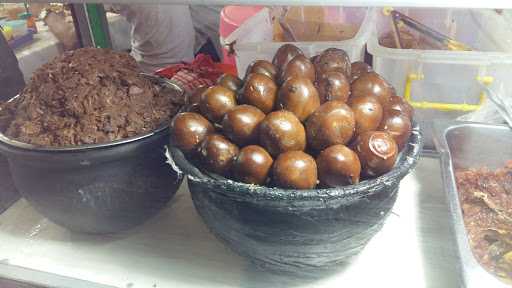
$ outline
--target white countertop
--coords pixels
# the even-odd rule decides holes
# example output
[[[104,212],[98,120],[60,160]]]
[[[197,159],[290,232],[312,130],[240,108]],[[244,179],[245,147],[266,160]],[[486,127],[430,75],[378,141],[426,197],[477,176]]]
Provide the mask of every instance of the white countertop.
[[[415,171],[403,180],[395,207],[382,229],[355,260],[333,275],[322,275],[318,279],[298,278],[277,275],[258,270],[245,260],[229,250],[209,232],[195,211],[185,183],[175,197],[163,211],[145,224],[131,231],[111,236],[94,236],[73,234],[53,224],[34,211],[24,200],[20,200],[0,216],[0,277],[22,280],[45,285],[63,287],[100,287],[109,286],[126,288],[181,287],[396,287],[458,287],[457,252],[450,222],[450,216],[442,186],[438,158],[423,158]]]

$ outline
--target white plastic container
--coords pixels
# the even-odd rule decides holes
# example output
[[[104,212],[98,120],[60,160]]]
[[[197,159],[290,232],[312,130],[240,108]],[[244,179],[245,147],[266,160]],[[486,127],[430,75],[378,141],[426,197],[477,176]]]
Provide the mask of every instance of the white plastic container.
[[[375,8],[376,19],[372,33],[367,46],[368,51],[373,57],[373,68],[393,85],[400,96],[409,96],[412,101],[417,103],[416,112],[417,117],[427,137],[425,146],[432,148],[433,144],[431,140],[431,120],[438,118],[455,118],[477,108],[470,105],[480,105],[485,96],[482,91],[481,83],[488,85],[503,84],[512,87],[512,80],[510,73],[512,66],[512,29],[502,27],[512,27],[503,16],[492,10],[446,9],[398,9],[399,11],[432,28],[459,41],[472,47],[473,51],[424,50],[410,49],[398,49],[381,46],[378,39],[391,31],[391,17],[384,14],[383,8]],[[438,109],[445,104],[468,104],[471,106],[454,106]],[[442,104],[433,109],[431,103]]]
[[[287,42],[272,42],[272,21],[271,23],[268,9],[264,9],[254,16],[254,18],[260,17],[263,21],[255,21],[251,24],[250,19],[239,28],[239,30],[245,29],[246,33],[240,33],[235,45],[234,50],[236,54],[236,62],[239,76],[243,77],[247,67],[252,61],[259,59],[267,60],[271,61],[278,48]],[[342,8],[347,16],[345,19],[351,24],[359,26],[358,31],[352,39],[342,41],[314,42],[293,42],[293,44],[302,49],[305,54],[310,57],[319,53],[328,48],[340,48],[346,51],[352,61],[362,60],[364,56],[366,42],[370,36],[373,18],[369,8]],[[249,30],[254,28],[254,32]]]

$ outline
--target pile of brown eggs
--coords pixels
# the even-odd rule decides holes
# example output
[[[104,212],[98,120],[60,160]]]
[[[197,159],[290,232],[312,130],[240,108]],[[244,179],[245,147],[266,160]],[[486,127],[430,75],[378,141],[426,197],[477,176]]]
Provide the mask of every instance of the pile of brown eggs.
[[[248,67],[244,80],[228,74],[221,76],[215,86],[198,88],[190,97],[186,112],[176,115],[171,124],[171,142],[189,157],[198,160],[203,169],[245,183],[297,189],[308,189],[316,187],[339,187],[358,183],[361,178],[366,179],[380,176],[393,168],[398,154],[406,144],[411,133],[412,107],[400,97],[396,96],[394,88],[362,61],[351,63],[347,53],[341,49],[329,48],[309,60],[297,46],[286,44],[279,48],[271,63],[264,60],[256,60]]]

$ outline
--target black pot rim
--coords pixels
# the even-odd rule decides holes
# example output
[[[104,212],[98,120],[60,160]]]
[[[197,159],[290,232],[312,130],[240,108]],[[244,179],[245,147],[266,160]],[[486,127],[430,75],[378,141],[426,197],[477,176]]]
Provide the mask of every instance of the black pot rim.
[[[335,188],[324,188],[297,190],[272,187],[268,187],[243,183],[228,179],[215,179],[210,176],[204,174],[185,158],[185,157],[178,148],[170,147],[170,151],[171,157],[168,157],[170,164],[175,171],[181,173],[185,173],[191,181],[210,186],[215,193],[221,193],[229,197],[243,201],[251,199],[265,199],[270,200],[274,199],[301,200],[310,200],[331,199],[341,197],[353,197],[358,198],[371,195],[375,193],[384,185],[395,185],[409,173],[417,164],[423,145],[423,136],[417,123],[413,121],[413,130],[406,147],[401,154],[397,163],[393,169],[385,174],[373,179],[362,181],[359,184]]]
[[[8,137],[0,130],[0,146],[4,146],[9,149],[22,150],[32,152],[79,152],[98,149],[112,148],[113,147],[139,141],[153,136],[162,132],[168,128],[169,120],[166,120],[155,129],[149,132],[142,134],[109,142],[94,144],[88,144],[76,146],[64,146],[60,147],[42,146],[30,144],[18,141]],[[185,90],[178,84],[165,78],[158,76],[144,73],[140,73],[140,75],[161,85],[164,85],[175,90],[183,96],[185,95]],[[6,102],[10,102],[21,96],[18,94]]]

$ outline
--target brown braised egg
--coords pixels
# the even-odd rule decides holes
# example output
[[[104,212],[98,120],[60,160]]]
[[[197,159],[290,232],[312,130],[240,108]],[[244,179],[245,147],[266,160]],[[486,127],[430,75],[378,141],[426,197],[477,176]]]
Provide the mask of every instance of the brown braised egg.
[[[280,87],[278,94],[278,108],[293,112],[297,116],[300,121],[305,121],[309,115],[315,111],[320,105],[320,99],[317,90],[312,82],[306,78],[290,78]]]
[[[266,75],[267,76],[273,80],[276,80],[277,72],[276,68],[275,67],[271,62],[264,60],[254,60],[248,67],[246,71],[245,77],[247,78],[247,76],[253,73]]]
[[[392,88],[388,82],[378,74],[374,72],[369,72],[362,75],[356,80],[352,83],[351,88],[351,97],[355,98],[365,96],[372,96],[377,98],[381,104],[381,105],[385,105],[393,94]]]
[[[267,115],[264,120],[260,124],[259,130],[260,136],[260,144],[274,157],[286,151],[304,150],[306,146],[306,135],[304,127],[297,117],[292,112],[284,110],[275,111]]]
[[[315,187],[318,181],[317,174],[317,166],[313,157],[301,151],[291,151],[280,154],[274,163],[272,171],[273,179],[275,183],[278,187],[292,189],[311,189]]]
[[[316,76],[315,67],[306,56],[302,55],[296,55],[293,59],[289,61],[280,74],[280,83],[283,83],[290,78],[306,78],[313,82],[315,81]]]
[[[391,110],[387,110],[384,114],[383,118],[378,130],[388,132],[393,138],[397,144],[400,151],[404,147],[408,140],[411,134],[412,129],[412,125],[410,119],[404,114],[399,111]]]
[[[313,63],[314,64],[317,60],[319,56],[320,55],[315,55],[311,57],[310,58],[311,63]]]
[[[207,135],[214,132],[214,127],[209,121],[200,114],[189,112],[184,112],[176,115],[171,122],[170,127],[171,142],[183,152],[186,153],[193,153],[197,151],[199,145]]]
[[[226,73],[219,77],[217,81],[217,84],[224,87],[236,92],[241,89],[243,85],[243,81],[239,78],[236,76],[229,74]]]
[[[201,94],[200,104],[199,107],[202,114],[212,122],[220,122],[226,113],[236,106],[236,97],[235,92],[224,87],[216,85],[209,88]]]
[[[257,74],[250,74],[247,78],[240,95],[240,100],[242,103],[251,105],[256,107],[262,111],[266,114],[272,111],[274,107],[277,96],[278,87],[272,79],[265,75],[255,73]]]
[[[257,145],[250,145],[241,149],[234,163],[233,170],[235,179],[243,183],[263,185],[267,181],[273,162],[273,160],[269,153],[263,148]]]
[[[355,129],[355,119],[354,114],[347,104],[346,104],[341,101],[334,100],[323,104],[309,117],[306,123],[306,127],[308,144],[315,150],[321,150],[336,144],[345,144],[352,139]]]
[[[371,131],[360,134],[357,138],[354,144],[354,150],[357,154],[360,161],[363,174],[368,177],[377,177],[386,173],[392,169],[398,156],[398,147],[396,143],[389,133],[381,131]]]
[[[384,107],[385,110],[393,110],[398,111],[402,113],[408,117],[409,119],[413,119],[414,109],[406,100],[401,97],[397,96],[391,96],[388,101]]]
[[[242,146],[247,144],[256,143],[258,140],[258,127],[260,123],[265,117],[264,113],[256,107],[248,105],[239,105],[234,108],[225,115],[222,124],[222,129],[226,137],[238,145]]]
[[[355,131],[356,135],[369,131],[375,131],[379,126],[382,120],[383,114],[383,110],[382,106],[379,101],[375,97],[369,96],[360,96],[362,97],[351,98],[348,103],[354,113],[356,124],[356,129]]]
[[[364,62],[360,61],[356,61],[351,64],[351,76],[350,81],[351,83],[358,79],[360,76],[369,72],[373,71],[373,69],[369,65]]]
[[[328,48],[321,53],[315,60],[314,64],[316,69],[317,75],[322,74],[328,71],[337,71],[343,73],[348,80],[351,76],[351,63],[349,58],[347,54],[344,50],[336,48]]]
[[[187,99],[187,104],[186,111],[191,112],[201,113],[200,110],[199,105],[202,93],[203,93],[210,87],[206,85],[200,85],[193,91]]]
[[[202,163],[204,163],[206,169],[211,172],[216,173],[220,175],[227,176],[231,173],[231,169],[235,160],[239,153],[239,148],[223,136],[219,134],[209,134],[203,141],[200,146],[199,153]]]
[[[344,74],[340,72],[336,71],[329,71],[322,74],[318,77],[317,86],[321,102],[322,103],[333,100],[337,100],[345,102],[348,100],[350,93],[350,84]]]
[[[189,105],[198,104],[200,103],[201,95],[210,87],[206,85],[200,85],[191,93],[187,100],[187,104]]]
[[[358,157],[356,153],[344,145],[338,144],[329,147],[322,151],[316,159],[316,161],[318,168],[318,175],[320,182],[323,186],[334,187],[338,187],[355,184],[359,183],[359,179],[361,170],[361,165]]]
[[[280,71],[292,60],[295,56],[305,54],[298,47],[292,44],[284,44],[277,50],[272,61],[272,63],[277,70]]]

